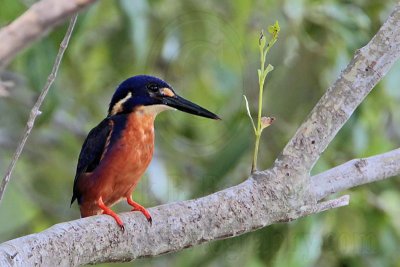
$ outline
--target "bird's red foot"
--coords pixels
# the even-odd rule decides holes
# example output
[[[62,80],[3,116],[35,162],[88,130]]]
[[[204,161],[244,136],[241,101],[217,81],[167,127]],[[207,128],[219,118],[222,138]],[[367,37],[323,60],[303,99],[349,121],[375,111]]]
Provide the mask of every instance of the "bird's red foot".
[[[100,197],[98,201],[98,206],[103,210],[103,214],[106,214],[112,216],[115,220],[118,225],[121,229],[123,232],[125,229],[122,220],[120,219],[118,215],[105,205],[102,199],[102,197]]]
[[[150,214],[144,207],[137,203],[133,201],[131,196],[129,196],[126,198],[129,205],[133,207],[132,211],[140,211],[146,218],[148,222],[152,225],[152,218]]]

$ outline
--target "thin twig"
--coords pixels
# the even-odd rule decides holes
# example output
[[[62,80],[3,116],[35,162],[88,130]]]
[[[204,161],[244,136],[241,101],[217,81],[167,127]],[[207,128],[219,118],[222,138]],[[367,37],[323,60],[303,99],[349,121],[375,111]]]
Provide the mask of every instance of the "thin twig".
[[[350,196],[349,195],[345,195],[334,199],[333,199],[321,202],[316,204],[304,206],[300,208],[293,214],[288,214],[289,216],[280,220],[280,222],[289,222],[305,216],[316,214],[325,211],[345,206],[349,205]]]
[[[77,17],[75,14],[71,19],[66,33],[60,45],[60,47],[51,72],[44,87],[35,104],[31,110],[29,118],[26,125],[25,132],[14,154],[11,162],[1,183],[0,188],[0,204],[3,197],[6,187],[10,180],[12,173],[17,162],[21,154],[25,144],[29,136],[34,125],[35,120],[38,115],[40,115],[40,108],[51,86],[55,80],[63,55],[68,45]]]
[[[330,195],[353,187],[356,185],[361,185],[385,179],[400,174],[400,148],[394,150],[366,158],[356,159],[351,160],[336,167],[311,177],[311,185],[316,195],[317,199],[321,199]]]

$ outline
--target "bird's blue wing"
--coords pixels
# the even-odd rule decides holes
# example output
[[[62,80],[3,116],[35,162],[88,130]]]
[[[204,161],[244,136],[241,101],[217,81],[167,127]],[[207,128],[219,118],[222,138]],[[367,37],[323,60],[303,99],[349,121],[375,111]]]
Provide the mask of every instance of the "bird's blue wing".
[[[82,179],[82,174],[88,172],[92,172],[99,164],[108,146],[110,141],[110,137],[112,133],[113,126],[113,122],[110,118],[106,118],[98,125],[90,131],[85,141],[84,142],[80,153],[75,176],[73,190],[73,195],[71,201],[71,205],[77,198],[79,204],[80,202],[81,193],[79,192],[78,183],[79,179]]]

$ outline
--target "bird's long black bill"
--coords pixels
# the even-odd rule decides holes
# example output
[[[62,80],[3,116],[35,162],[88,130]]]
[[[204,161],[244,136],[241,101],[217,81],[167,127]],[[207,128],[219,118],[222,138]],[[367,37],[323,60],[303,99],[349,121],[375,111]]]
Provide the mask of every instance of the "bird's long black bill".
[[[199,116],[213,119],[220,120],[219,116],[203,108],[198,105],[183,98],[177,95],[174,95],[176,96],[165,98],[163,100],[164,104],[177,109],[181,111],[185,112]]]

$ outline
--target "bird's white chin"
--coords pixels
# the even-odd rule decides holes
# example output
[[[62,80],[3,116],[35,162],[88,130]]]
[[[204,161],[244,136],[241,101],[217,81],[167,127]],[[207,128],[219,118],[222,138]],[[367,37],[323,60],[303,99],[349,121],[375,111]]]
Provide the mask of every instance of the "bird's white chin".
[[[156,115],[163,111],[168,110],[176,110],[176,109],[166,105],[160,104],[156,105],[152,105],[146,106],[141,107],[140,111],[141,111],[145,114],[152,115]]]

